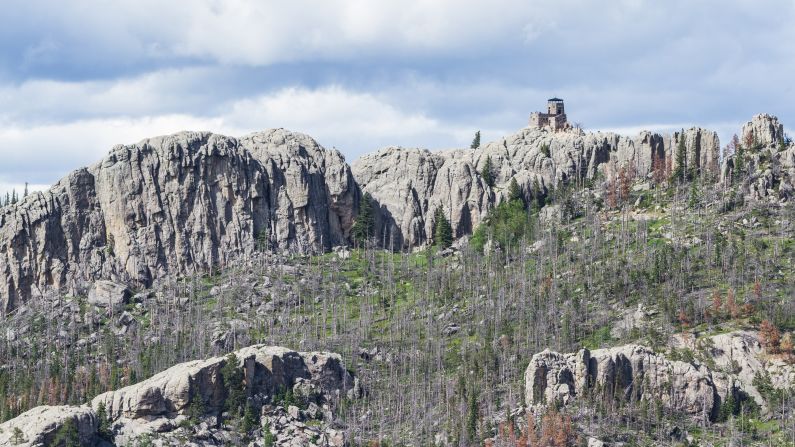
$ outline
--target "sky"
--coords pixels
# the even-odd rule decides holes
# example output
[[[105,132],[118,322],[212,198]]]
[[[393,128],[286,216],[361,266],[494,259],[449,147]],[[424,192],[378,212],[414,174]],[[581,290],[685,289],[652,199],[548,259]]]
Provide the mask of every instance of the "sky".
[[[795,121],[795,0],[415,0],[292,0],[288,1],[250,0],[69,0],[1,0],[0,5],[0,194],[29,182],[31,190],[45,188],[73,170],[100,160],[115,144],[132,144],[144,138],[186,130],[208,130],[234,136],[278,126],[309,134],[326,147],[339,149],[350,163],[363,154],[390,145],[436,149],[468,146],[478,129],[486,142],[525,127],[530,112],[544,109],[547,97],[563,97],[569,119],[589,130],[611,130],[632,135],[640,130],[667,131],[695,125],[717,130],[723,142],[756,113],[776,114],[786,125]]]

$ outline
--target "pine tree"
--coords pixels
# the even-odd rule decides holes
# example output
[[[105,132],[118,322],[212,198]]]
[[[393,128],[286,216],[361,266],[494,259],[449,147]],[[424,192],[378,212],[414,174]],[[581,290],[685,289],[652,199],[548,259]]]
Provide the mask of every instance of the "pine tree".
[[[441,206],[436,209],[434,216],[434,226],[433,230],[434,236],[434,243],[442,249],[447,248],[452,244],[453,236],[453,231],[449,220],[447,219]]]
[[[734,175],[739,178],[740,174],[744,171],[744,161],[745,155],[744,157],[745,150],[744,146],[738,145],[736,149],[734,160]]]
[[[110,421],[108,417],[106,407],[103,401],[98,406],[97,412],[98,428],[97,433],[100,438],[107,440],[111,440],[112,434],[110,428]]]
[[[246,400],[245,388],[243,372],[239,366],[237,357],[234,353],[230,353],[226,358],[226,362],[221,369],[221,375],[223,379],[224,385],[227,391],[227,397],[225,403],[225,409],[233,414],[240,415]]]
[[[351,230],[351,235],[355,242],[362,243],[373,236],[375,227],[374,204],[374,200],[370,194],[371,193],[365,193],[361,199],[359,213]]]
[[[467,419],[467,423],[466,428],[468,437],[470,441],[475,441],[477,434],[477,425],[478,419],[479,407],[477,399],[477,395],[473,390],[470,395],[469,409],[469,413]]]
[[[69,418],[56,432],[53,442],[49,445],[61,447],[80,447],[81,445],[78,429],[76,424],[74,418]]]
[[[525,201],[524,196],[515,178],[512,178],[509,185],[508,194],[508,200],[511,201],[519,200],[523,202],[523,207]]]
[[[480,147],[481,139],[481,134],[479,130],[475,133],[475,134],[474,138],[471,144],[471,149],[476,149]]]
[[[672,180],[677,181],[683,182],[687,179],[685,178],[686,172],[686,148],[685,143],[684,130],[682,130],[679,140],[676,152],[675,162],[676,166],[672,175]]]
[[[486,160],[483,167],[481,171],[481,175],[488,186],[493,187],[495,182],[493,170],[493,166],[492,161],[490,156],[487,156]]]

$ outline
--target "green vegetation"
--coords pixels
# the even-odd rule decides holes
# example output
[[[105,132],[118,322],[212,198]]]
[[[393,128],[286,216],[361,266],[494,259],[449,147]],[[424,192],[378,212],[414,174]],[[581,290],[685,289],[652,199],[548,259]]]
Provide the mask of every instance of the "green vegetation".
[[[51,445],[59,447],[81,447],[79,432],[74,418],[68,418],[65,422],[56,432]]]
[[[436,210],[434,215],[433,238],[435,245],[443,249],[450,247],[453,241],[453,231],[451,225],[440,205]]]
[[[480,147],[481,141],[481,135],[480,130],[476,131],[475,135],[470,147],[472,149],[476,149]]]
[[[481,176],[484,180],[487,185],[491,187],[495,186],[495,178],[494,169],[491,157],[487,156],[484,164],[481,171]]]
[[[236,416],[241,415],[248,406],[246,403],[246,393],[243,372],[238,360],[234,353],[229,353],[226,358],[224,365],[221,369],[221,374],[227,394],[224,406],[227,411]]]
[[[351,236],[357,245],[361,245],[374,235],[375,225],[375,213],[374,209],[375,201],[369,193],[365,193],[361,199],[359,213],[351,230]]]
[[[493,208],[485,220],[475,231],[470,240],[473,249],[482,253],[486,243],[490,240],[497,243],[501,247],[516,246],[529,237],[533,228],[533,219],[527,211],[517,186],[510,194],[510,198]]]

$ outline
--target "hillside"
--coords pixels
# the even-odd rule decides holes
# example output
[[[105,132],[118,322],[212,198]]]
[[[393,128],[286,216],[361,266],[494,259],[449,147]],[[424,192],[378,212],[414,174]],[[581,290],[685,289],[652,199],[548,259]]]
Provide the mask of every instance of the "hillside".
[[[795,150],[775,116],[754,116],[722,159],[716,134],[696,127],[668,136],[645,132],[634,138],[610,134],[526,129],[477,149],[434,152],[389,147],[347,165],[339,153],[324,149],[307,136],[277,129],[237,139],[202,133],[184,133],[117,147],[100,163],[74,173],[48,191],[1,210],[0,257],[5,315],[0,325],[1,445],[13,445],[14,427],[25,427],[24,439],[52,436],[73,421],[83,442],[180,445],[287,444],[286,433],[301,431],[288,442],[323,445],[740,445],[792,445],[795,375],[792,335],[795,328],[795,209],[792,204]],[[306,365],[316,351],[332,351],[336,376],[348,378],[308,400],[292,401],[303,385],[293,377],[278,389],[271,385],[276,362],[259,358],[263,345],[291,347]],[[236,413],[224,407],[233,390],[222,380],[202,379],[186,365],[216,365],[215,378],[233,350],[246,385]],[[437,235],[440,206],[456,241],[449,248]],[[199,410],[189,404],[196,392],[207,396]],[[152,396],[139,404],[129,396]],[[308,380],[323,383],[309,368]]]

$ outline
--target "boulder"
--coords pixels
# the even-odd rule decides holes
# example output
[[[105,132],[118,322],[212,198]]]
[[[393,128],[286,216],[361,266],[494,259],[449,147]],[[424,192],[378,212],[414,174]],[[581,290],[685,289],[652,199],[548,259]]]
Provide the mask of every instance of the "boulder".
[[[88,294],[88,303],[93,305],[111,310],[115,312],[119,310],[130,301],[131,294],[130,290],[124,285],[105,280],[95,281]]]

